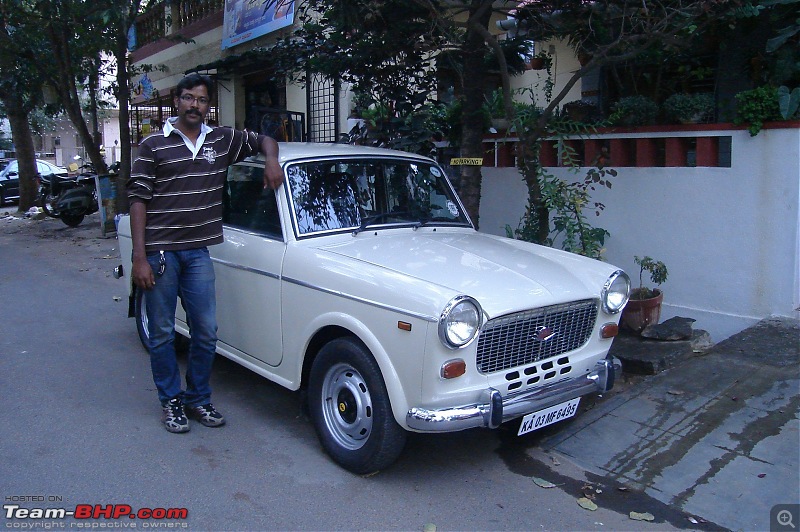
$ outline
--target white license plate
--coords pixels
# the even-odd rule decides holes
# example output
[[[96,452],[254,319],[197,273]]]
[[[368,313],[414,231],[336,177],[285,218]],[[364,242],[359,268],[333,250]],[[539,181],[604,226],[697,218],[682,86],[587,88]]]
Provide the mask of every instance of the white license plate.
[[[580,401],[580,397],[566,402],[555,405],[546,409],[528,414],[523,418],[518,432],[518,436],[541,428],[562,420],[566,419],[575,415]]]

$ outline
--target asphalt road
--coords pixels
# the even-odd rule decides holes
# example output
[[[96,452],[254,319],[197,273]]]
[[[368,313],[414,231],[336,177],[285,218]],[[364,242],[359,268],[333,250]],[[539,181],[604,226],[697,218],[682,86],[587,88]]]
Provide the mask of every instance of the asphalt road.
[[[160,411],[146,355],[138,339],[134,322],[127,317],[126,283],[110,276],[119,254],[115,238],[101,238],[96,214],[74,230],[52,219],[39,221],[3,217],[14,208],[0,210],[0,386],[4,419],[0,440],[0,492],[5,504],[0,519],[3,529],[74,528],[80,525],[125,528],[155,525],[202,530],[424,530],[668,530],[693,527],[685,515],[637,493],[596,494],[616,488],[599,485],[562,457],[545,454],[537,445],[537,433],[519,439],[509,430],[475,430],[445,435],[411,435],[405,452],[392,468],[367,478],[353,475],[336,466],[322,451],[309,421],[302,414],[299,394],[284,389],[219,356],[213,373],[214,401],[228,419],[227,427],[212,429],[194,423],[191,432],[179,435],[167,433],[159,422]],[[76,505],[187,509],[186,519],[146,520],[21,519],[18,509],[53,508],[75,509]],[[600,506],[595,512],[581,508],[576,501],[588,493]],[[655,522],[632,521],[629,511],[654,513]],[[533,478],[554,479],[557,487],[541,488]]]

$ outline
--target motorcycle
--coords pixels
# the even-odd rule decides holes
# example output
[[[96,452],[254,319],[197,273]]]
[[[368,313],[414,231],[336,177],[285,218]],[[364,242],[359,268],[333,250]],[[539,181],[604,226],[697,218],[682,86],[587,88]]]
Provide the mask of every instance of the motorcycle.
[[[49,216],[61,219],[62,222],[71,227],[77,227],[83,220],[85,216],[90,215],[98,211],[99,207],[96,188],[96,174],[91,164],[87,163],[79,167],[82,172],[74,176],[63,177],[53,173],[48,180],[42,177],[39,196],[39,203],[44,212]],[[76,160],[80,159],[79,155]]]

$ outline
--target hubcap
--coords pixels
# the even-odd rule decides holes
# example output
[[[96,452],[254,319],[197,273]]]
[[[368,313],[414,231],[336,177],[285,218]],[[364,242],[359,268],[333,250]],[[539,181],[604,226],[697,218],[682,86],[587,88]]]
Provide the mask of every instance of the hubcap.
[[[140,303],[140,320],[144,334],[145,336],[149,338],[149,323],[146,310],[146,296],[143,292],[141,298],[139,299]]]
[[[350,365],[339,363],[328,369],[322,385],[322,411],[326,427],[338,444],[350,450],[360,449],[367,441],[371,432],[373,420],[373,408],[369,390],[362,376]]]

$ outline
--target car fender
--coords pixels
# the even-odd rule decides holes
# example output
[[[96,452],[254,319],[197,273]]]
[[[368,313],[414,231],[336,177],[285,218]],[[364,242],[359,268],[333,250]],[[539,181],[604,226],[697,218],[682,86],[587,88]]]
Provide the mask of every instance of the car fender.
[[[353,316],[342,312],[326,312],[315,317],[307,323],[300,337],[306,339],[301,346],[288,345],[289,339],[285,339],[287,349],[300,349],[303,356],[285,356],[284,360],[296,360],[297,366],[292,370],[299,382],[306,357],[313,356],[311,345],[313,340],[326,328],[335,327],[348,331],[351,335],[357,338],[365,345],[376,361],[381,371],[396,421],[405,428],[405,419],[410,404],[403,384],[409,384],[403,368],[396,365],[384,346],[385,341],[378,338],[368,326],[360,320]],[[419,343],[419,356],[422,357],[426,332],[420,329],[412,343]]]

